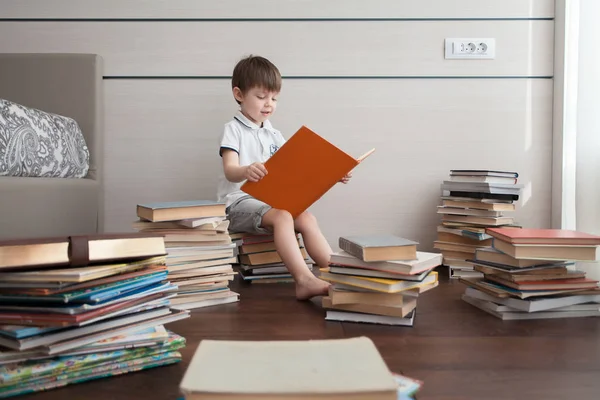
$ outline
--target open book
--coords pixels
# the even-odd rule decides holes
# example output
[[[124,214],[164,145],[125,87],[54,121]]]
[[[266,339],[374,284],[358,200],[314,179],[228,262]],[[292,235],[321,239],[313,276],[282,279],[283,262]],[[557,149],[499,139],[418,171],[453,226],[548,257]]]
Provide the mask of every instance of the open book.
[[[360,157],[355,159],[303,125],[265,164],[268,174],[258,182],[247,182],[242,185],[241,190],[277,209],[287,210],[295,218],[307,209],[347,174],[376,150],[372,149]]]

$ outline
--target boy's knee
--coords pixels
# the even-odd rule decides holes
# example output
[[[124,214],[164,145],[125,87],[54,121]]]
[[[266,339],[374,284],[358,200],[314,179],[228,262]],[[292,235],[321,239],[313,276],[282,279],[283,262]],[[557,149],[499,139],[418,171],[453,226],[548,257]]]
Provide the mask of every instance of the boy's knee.
[[[296,224],[300,226],[300,227],[311,226],[316,224],[316,218],[314,215],[307,211],[305,211],[296,218]]]
[[[274,225],[285,224],[293,224],[293,220],[292,216],[288,211],[284,210],[276,209],[272,209],[270,212],[273,214],[272,217]]]

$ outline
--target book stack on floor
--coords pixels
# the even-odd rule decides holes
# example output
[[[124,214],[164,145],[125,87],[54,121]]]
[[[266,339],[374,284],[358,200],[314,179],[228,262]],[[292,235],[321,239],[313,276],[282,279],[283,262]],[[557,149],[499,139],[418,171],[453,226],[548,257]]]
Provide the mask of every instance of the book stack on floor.
[[[180,389],[186,400],[221,398],[234,399],[292,399],[296,400],[355,399],[395,400],[400,399],[412,399],[422,386],[423,382],[391,372],[373,342],[367,336],[343,339],[272,341],[234,341],[202,340],[196,350],[180,384]],[[230,376],[237,376],[234,381]]]
[[[166,263],[170,281],[178,287],[176,298],[172,300],[172,307],[176,309],[192,309],[230,303],[239,301],[239,294],[229,289],[229,283],[236,276],[231,265],[237,261],[235,254],[235,248],[228,231],[229,221],[226,220],[225,204],[207,200],[171,202],[144,204],[137,205],[137,216],[141,219],[134,222],[133,226],[137,231],[158,233],[164,236],[167,254]]]
[[[343,250],[332,254],[329,267],[320,270],[320,278],[332,283],[328,296],[323,298],[322,304],[326,310],[326,320],[372,323],[392,325],[413,326],[415,317],[418,295],[438,286],[438,273],[432,270],[441,264],[441,255],[417,251],[417,242],[391,235],[365,235],[339,237],[339,247]]]
[[[238,247],[239,272],[244,282],[253,283],[284,283],[293,282],[293,278],[285,266],[281,258],[275,249],[274,236],[269,234],[252,234],[243,233],[239,234],[234,234],[234,242]],[[297,234],[298,245],[308,267],[312,270],[313,264],[308,255],[303,245],[301,234]]]
[[[49,389],[66,385],[175,363],[181,360],[181,354],[177,350],[185,346],[185,339],[165,329],[162,325],[189,317],[189,312],[170,309],[170,300],[175,294],[175,287],[167,279],[163,237],[152,234],[120,234],[5,241],[0,242],[0,365],[0,398]]]
[[[440,250],[443,256],[443,264],[447,267],[450,278],[469,277],[481,277],[481,273],[474,270],[471,264],[465,260],[473,258],[476,249],[489,248],[493,239],[484,232],[486,227],[516,226],[513,217],[505,215],[505,212],[511,212],[515,210],[515,203],[518,199],[523,185],[517,183],[519,173],[504,171],[476,170],[451,170],[450,179],[442,184],[442,205],[437,207],[437,213],[442,215],[442,221],[437,230],[437,239],[434,243],[434,248]]]
[[[576,261],[595,261],[600,259],[600,237],[580,232],[556,229],[487,228],[486,232],[493,237],[493,249],[477,250],[474,259],[470,261],[476,270],[483,274],[483,278],[460,278],[468,287],[463,296],[463,300],[501,319],[508,320],[586,317],[591,316],[600,316],[600,291],[597,280],[587,279],[585,273],[569,266]]]

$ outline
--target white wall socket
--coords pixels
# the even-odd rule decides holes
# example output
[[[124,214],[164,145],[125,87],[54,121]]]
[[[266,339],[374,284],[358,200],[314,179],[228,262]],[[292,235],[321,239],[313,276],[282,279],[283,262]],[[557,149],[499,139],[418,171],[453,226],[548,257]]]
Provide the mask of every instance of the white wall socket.
[[[495,59],[495,38],[445,38],[445,59]]]

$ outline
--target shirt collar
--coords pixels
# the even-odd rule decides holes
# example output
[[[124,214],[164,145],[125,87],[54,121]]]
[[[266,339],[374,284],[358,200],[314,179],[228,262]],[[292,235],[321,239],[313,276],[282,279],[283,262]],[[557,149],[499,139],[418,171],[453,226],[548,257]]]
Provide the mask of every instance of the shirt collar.
[[[236,119],[244,125],[249,128],[255,130],[261,129],[261,127],[249,119],[240,111],[238,111],[235,116],[235,120]],[[263,124],[262,128],[266,129],[273,132],[273,128],[269,120],[265,120]]]

